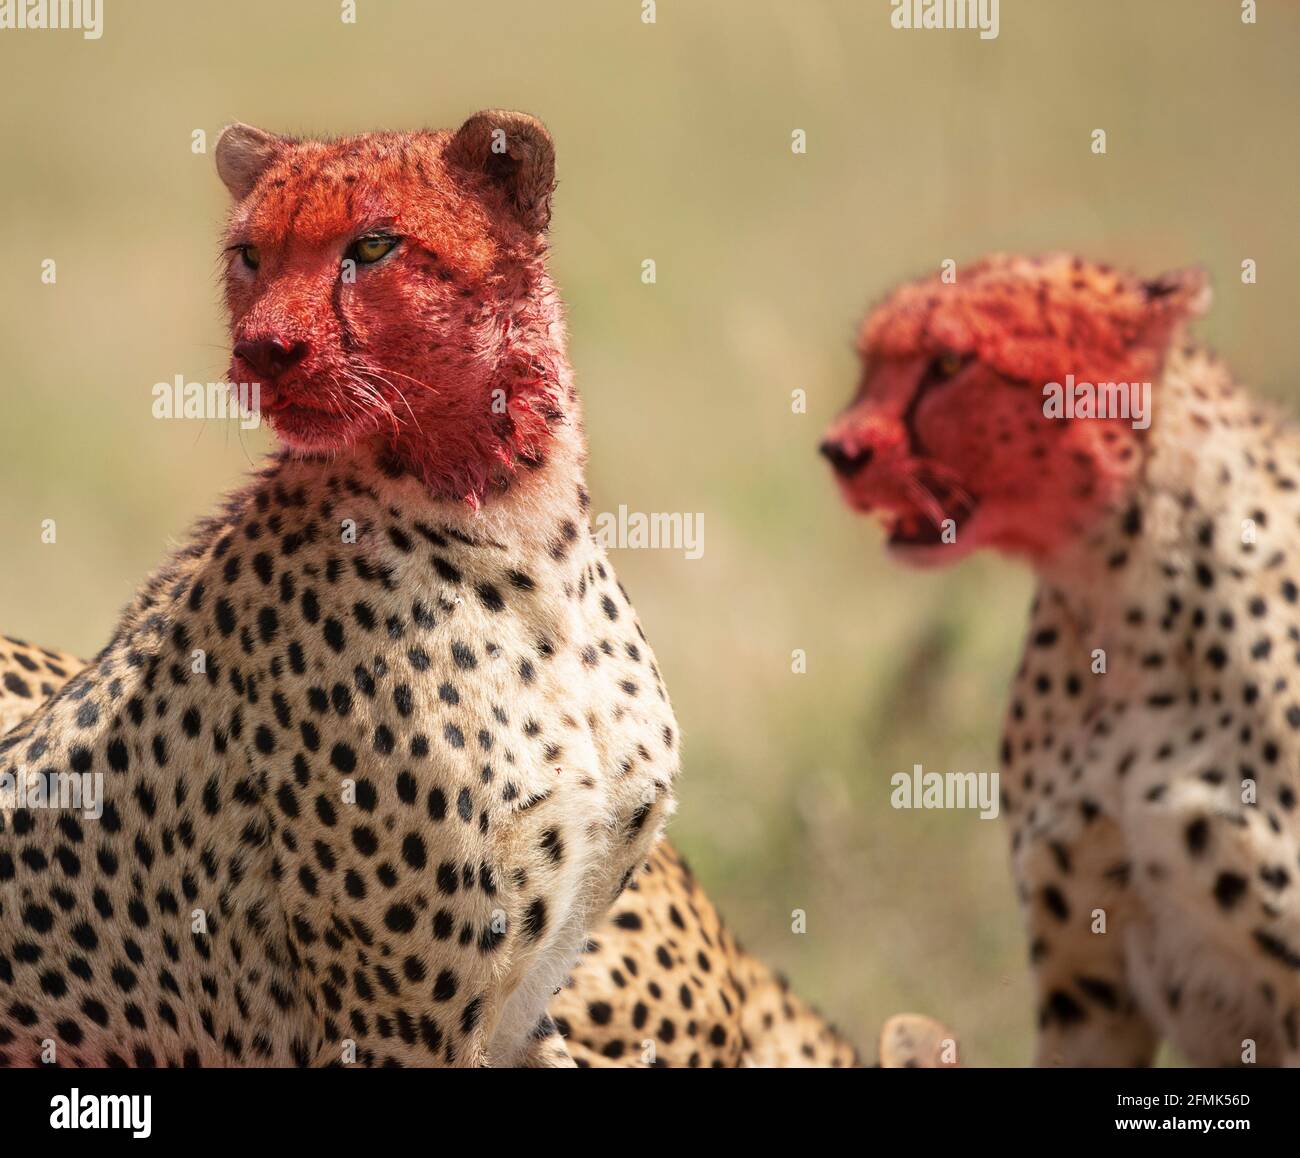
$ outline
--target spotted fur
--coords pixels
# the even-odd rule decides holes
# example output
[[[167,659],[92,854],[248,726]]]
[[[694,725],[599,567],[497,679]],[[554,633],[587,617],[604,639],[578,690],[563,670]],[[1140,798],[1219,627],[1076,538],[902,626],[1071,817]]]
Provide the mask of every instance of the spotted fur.
[[[836,1068],[861,1065],[856,1049],[780,977],[737,943],[680,855],[661,839],[603,923],[593,928],[575,965],[547,1009],[578,1067],[689,1068],[711,1067]],[[0,645],[0,732],[31,714],[41,701],[87,665],[71,655],[6,638]],[[950,1038],[946,1031],[927,1032],[928,1019],[892,1019],[882,1040],[881,1064],[898,1067],[930,1064],[933,1042]]]
[[[39,647],[7,636],[0,638],[0,736],[34,711],[36,707],[84,666],[81,660],[66,653]]]
[[[738,944],[680,856],[664,841],[614,907],[605,925],[591,934],[583,958],[551,1005],[551,1013],[579,1065],[648,1068],[730,1068],[742,1066],[838,1068],[860,1064],[856,1050],[830,1023],[791,991],[788,983]]]

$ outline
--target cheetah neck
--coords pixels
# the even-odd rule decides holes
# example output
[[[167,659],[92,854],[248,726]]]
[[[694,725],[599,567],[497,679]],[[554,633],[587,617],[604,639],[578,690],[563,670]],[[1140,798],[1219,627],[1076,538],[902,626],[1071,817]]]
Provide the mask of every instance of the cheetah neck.
[[[490,507],[487,523],[509,520],[513,512],[523,512],[526,524],[544,512],[558,487],[568,495],[581,483],[586,456],[580,399],[567,353],[567,335],[559,293],[544,270],[518,271],[498,309],[492,310],[477,336],[477,368],[432,381],[431,394],[408,397],[402,423],[380,428],[344,453],[364,470],[390,475],[413,474],[432,498],[460,504],[475,513]]]
[[[551,425],[543,455],[497,476],[494,484],[473,495],[445,494],[430,488],[417,463],[394,454],[393,448],[377,437],[332,460],[298,458],[285,452],[272,458],[273,468],[292,473],[308,482],[341,469],[381,496],[409,510],[420,510],[440,524],[456,527],[473,538],[507,544],[527,554],[545,551],[556,530],[556,511],[585,510],[588,502],[585,477],[586,444],[568,369],[562,379],[570,396],[562,416]]]
[[[1289,549],[1288,528],[1271,524],[1267,513],[1281,494],[1292,494],[1285,476],[1300,454],[1300,440],[1257,405],[1212,353],[1191,345],[1172,353],[1153,395],[1153,419],[1137,476],[1090,533],[1074,541],[1039,568],[1039,596],[1062,604],[1073,621],[1097,638],[1117,639],[1129,633],[1140,617],[1159,623],[1194,613],[1198,604],[1216,605],[1224,597],[1212,588],[1251,579],[1278,565]]]

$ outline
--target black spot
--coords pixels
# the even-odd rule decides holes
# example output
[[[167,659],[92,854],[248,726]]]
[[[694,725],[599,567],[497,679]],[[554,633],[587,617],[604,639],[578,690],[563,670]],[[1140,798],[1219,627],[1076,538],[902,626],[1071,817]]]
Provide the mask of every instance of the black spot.
[[[404,860],[411,868],[419,870],[424,868],[426,863],[426,850],[424,842],[417,833],[410,833],[405,837],[402,847],[402,855]]]
[[[1085,976],[1077,976],[1075,980],[1081,991],[1095,1002],[1107,1009],[1113,1011],[1119,1008],[1119,992],[1114,984],[1104,979]]]
[[[455,566],[439,556],[433,555],[432,559],[435,569],[440,577],[449,583],[460,583],[462,579],[462,574]]]
[[[408,933],[415,927],[415,918],[413,910],[405,904],[395,904],[389,907],[385,915],[385,926],[394,933]]]
[[[1279,961],[1290,969],[1300,970],[1300,952],[1270,932],[1263,930],[1255,930],[1252,936],[1263,952]]]
[[[1247,880],[1236,873],[1225,871],[1219,874],[1214,885],[1213,894],[1220,907],[1226,910],[1232,909],[1240,900],[1247,890],[1248,886]]]
[[[431,820],[440,821],[445,819],[447,812],[447,802],[446,797],[442,789],[435,787],[428,793],[428,809]]]
[[[278,632],[278,616],[274,608],[266,606],[259,611],[258,620],[259,634],[263,642],[269,643],[274,640]]]
[[[526,937],[530,940],[535,940],[540,937],[546,928],[547,914],[545,902],[540,897],[534,899],[529,905],[524,917],[523,930]]]
[[[1069,907],[1062,893],[1054,886],[1048,885],[1043,888],[1042,893],[1043,901],[1050,912],[1059,920],[1064,921],[1068,920],[1070,913]]]
[[[215,611],[215,622],[222,635],[229,637],[233,632],[237,623],[234,609],[228,599],[222,597],[217,600]]]
[[[1207,847],[1209,836],[1209,826],[1206,818],[1200,817],[1188,823],[1185,832],[1185,838],[1189,852],[1195,856],[1201,855]]]
[[[433,991],[434,1000],[441,1002],[451,1000],[456,994],[458,986],[455,974],[449,970],[443,970],[436,978]]]
[[[1054,1020],[1063,1025],[1071,1025],[1083,1022],[1087,1017],[1086,1011],[1072,996],[1063,990],[1058,989],[1052,991],[1049,995],[1041,1016],[1042,1023],[1046,1024]]]
[[[343,625],[332,617],[328,617],[325,622],[323,629],[323,636],[328,645],[337,653],[341,653],[345,646],[345,636]]]
[[[404,717],[410,716],[414,707],[414,699],[412,691],[409,685],[401,684],[394,689],[393,696],[395,705],[400,715]]]

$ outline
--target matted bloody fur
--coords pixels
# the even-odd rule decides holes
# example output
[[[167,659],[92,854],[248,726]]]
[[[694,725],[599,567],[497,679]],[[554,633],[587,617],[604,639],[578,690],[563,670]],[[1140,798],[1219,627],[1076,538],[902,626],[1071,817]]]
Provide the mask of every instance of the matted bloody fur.
[[[233,344],[271,339],[304,349],[299,361],[262,386],[262,403],[277,434],[291,449],[331,453],[378,435],[435,496],[478,504],[524,469],[537,469],[546,458],[551,427],[577,408],[563,353],[561,302],[545,268],[547,220],[554,178],[549,138],[537,121],[477,118],[453,137],[451,132],[379,133],[333,141],[267,138],[256,198],[238,200],[225,235],[230,270],[225,281]],[[339,270],[350,241],[368,236],[396,237],[397,245],[380,260]],[[260,370],[235,354],[231,381],[257,381]],[[477,147],[487,166],[460,163]],[[492,151],[508,129],[512,153]],[[243,260],[250,247],[260,255],[257,270]],[[238,139],[257,132],[239,126]]]
[[[863,372],[856,399],[830,424],[823,447],[836,464],[844,497],[852,505],[880,516],[894,535],[893,545],[923,563],[945,517],[961,525],[954,541],[940,543],[944,562],[986,545],[1038,561],[1097,519],[1135,477],[1139,433],[1109,421],[1045,421],[1043,385],[1078,381],[1144,384],[1159,378],[1171,333],[1206,292],[1198,270],[1145,281],[1060,253],[1041,258],[995,255],[959,268],[955,285],[938,275],[900,287],[862,322],[858,343]]]

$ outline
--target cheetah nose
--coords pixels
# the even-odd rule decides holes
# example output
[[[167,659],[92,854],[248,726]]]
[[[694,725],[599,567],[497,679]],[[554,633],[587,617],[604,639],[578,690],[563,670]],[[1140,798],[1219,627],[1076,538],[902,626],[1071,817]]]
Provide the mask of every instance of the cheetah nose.
[[[829,440],[822,443],[819,449],[821,454],[828,459],[836,473],[846,478],[852,478],[868,465],[873,455],[873,448],[864,447],[852,452],[847,451],[841,444]]]
[[[238,341],[233,348],[235,356],[245,362],[262,377],[275,378],[302,360],[307,352],[309,346],[303,341],[292,342],[277,336]]]

